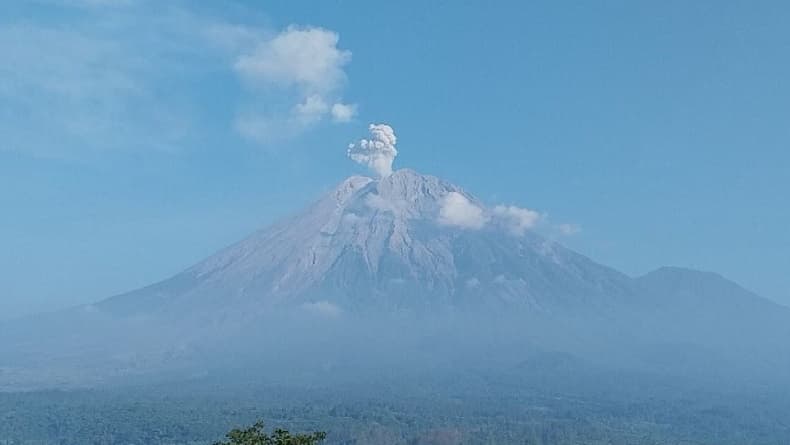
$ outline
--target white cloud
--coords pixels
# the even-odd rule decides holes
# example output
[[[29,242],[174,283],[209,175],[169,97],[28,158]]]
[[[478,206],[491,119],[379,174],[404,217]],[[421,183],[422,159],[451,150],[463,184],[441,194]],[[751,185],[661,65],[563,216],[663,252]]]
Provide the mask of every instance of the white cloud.
[[[526,231],[535,227],[542,217],[539,212],[525,208],[521,208],[516,206],[509,206],[499,205],[493,208],[493,215],[512,233],[519,236],[523,235]]]
[[[443,199],[439,214],[438,222],[442,225],[453,226],[468,229],[482,229],[488,221],[488,217],[484,213],[483,209],[469,201],[463,194],[456,192],[451,192]]]
[[[311,95],[305,99],[303,103],[296,104],[295,113],[303,119],[309,122],[319,118],[329,110],[329,107],[320,95]]]
[[[342,315],[342,309],[338,306],[330,302],[326,301],[319,301],[313,302],[305,303],[301,305],[302,309],[314,314],[326,317],[333,318],[337,317]]]
[[[216,131],[221,109],[236,109],[238,114],[225,118],[241,136],[260,142],[279,141],[299,134],[325,121],[341,123],[353,120],[357,106],[341,97],[347,78],[344,69],[351,59],[351,52],[339,47],[339,34],[322,28],[291,26],[281,31],[231,23],[226,18],[244,15],[246,22],[263,21],[258,11],[242,6],[232,6],[215,15],[182,6],[180,2],[163,7],[155,2],[130,0],[39,0],[45,4],[53,4],[67,13],[39,19],[21,6],[3,16],[0,41],[0,150],[15,150],[46,157],[68,157],[119,150],[181,150],[206,140],[207,131]],[[206,85],[223,90],[222,107],[204,107],[202,95],[195,95],[194,85]],[[237,90],[240,78],[244,87]]]
[[[255,34],[243,28],[236,27],[213,30],[220,44],[231,48],[249,44],[248,48],[239,55],[233,65],[236,72],[255,91],[248,112],[237,116],[236,127],[242,135],[258,142],[264,143],[295,135],[326,118],[338,123],[349,122],[355,115],[356,105],[342,103],[340,95],[347,78],[343,67],[351,61],[351,52],[338,48],[339,36],[336,32],[316,27],[300,27],[292,25],[272,37],[260,37],[250,44]],[[278,109],[273,103],[293,103],[290,109]],[[265,103],[268,112],[260,112]]]
[[[353,104],[348,104],[336,103],[332,106],[331,113],[332,117],[334,121],[339,122],[348,122],[352,120],[356,114],[357,110],[357,106]]]
[[[582,227],[576,224],[566,223],[557,225],[557,229],[561,235],[566,236],[571,236],[576,234],[580,232]]]
[[[351,159],[360,164],[365,165],[381,177],[389,176],[392,172],[392,165],[398,152],[395,146],[397,141],[394,131],[389,125],[383,124],[369,124],[369,130],[371,135],[371,139],[363,139],[355,144],[350,144],[348,149],[347,154]]]
[[[259,43],[253,51],[238,58],[234,66],[237,71],[249,81],[267,86],[273,84],[285,87],[296,86],[309,95],[332,93],[347,79],[342,67],[351,60],[351,52],[337,48],[340,36],[335,32],[320,28],[300,27],[292,25],[271,39]]]

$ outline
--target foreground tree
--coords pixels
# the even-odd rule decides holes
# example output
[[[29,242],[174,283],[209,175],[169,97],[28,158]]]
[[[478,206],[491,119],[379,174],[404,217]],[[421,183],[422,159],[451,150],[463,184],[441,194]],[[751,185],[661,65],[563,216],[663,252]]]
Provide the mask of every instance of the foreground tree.
[[[252,426],[245,429],[235,429],[231,431],[226,435],[227,441],[218,442],[213,445],[314,445],[323,441],[326,437],[326,432],[316,432],[308,434],[302,434],[292,435],[287,430],[277,429],[270,435],[264,432],[264,426],[263,422],[257,422]]]

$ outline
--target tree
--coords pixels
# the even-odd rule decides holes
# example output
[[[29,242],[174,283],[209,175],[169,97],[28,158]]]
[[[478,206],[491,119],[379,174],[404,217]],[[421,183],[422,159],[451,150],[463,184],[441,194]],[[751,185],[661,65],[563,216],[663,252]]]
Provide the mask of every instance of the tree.
[[[235,429],[231,431],[226,435],[227,441],[218,442],[213,445],[314,445],[323,441],[326,437],[326,432],[316,432],[308,434],[302,434],[292,435],[287,430],[277,429],[270,435],[264,432],[264,423],[259,421],[249,428],[243,429]]]

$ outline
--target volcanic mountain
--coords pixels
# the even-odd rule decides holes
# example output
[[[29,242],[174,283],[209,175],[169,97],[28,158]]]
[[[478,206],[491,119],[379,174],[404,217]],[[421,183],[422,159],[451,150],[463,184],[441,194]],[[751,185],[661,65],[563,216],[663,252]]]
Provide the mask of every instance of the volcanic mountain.
[[[168,280],[140,290],[112,298],[97,305],[100,310],[122,315],[163,311],[181,311],[181,307],[204,308],[214,311],[241,305],[247,311],[265,311],[280,307],[326,304],[344,311],[465,307],[471,305],[516,306],[530,311],[551,312],[564,305],[567,309],[607,304],[630,295],[634,286],[630,278],[529,231],[514,232],[506,220],[497,221],[483,203],[460,188],[438,178],[403,169],[379,180],[358,176],[350,177],[302,213],[256,233]],[[460,198],[468,208],[481,210],[480,219],[488,224],[472,227],[446,220],[442,212],[449,196]]]
[[[554,351],[613,367],[703,375],[712,364],[742,374],[757,370],[766,375],[790,375],[790,310],[753,294],[715,274],[667,267],[636,279],[598,263],[530,230],[530,214],[524,209],[490,207],[461,188],[432,176],[402,168],[381,179],[351,176],[303,212],[256,233],[165,281],[84,307],[0,325],[0,386],[67,378],[53,371],[63,363],[73,367],[124,376],[133,370],[176,368],[187,373],[217,361],[217,354],[243,350],[262,358],[274,351],[295,350],[321,338],[323,361],[336,363],[331,354],[370,353],[363,361],[370,364],[377,351],[400,351],[400,357],[452,357],[453,364],[486,356],[488,363],[519,363],[533,351]],[[400,320],[396,328],[384,327],[391,320]]]

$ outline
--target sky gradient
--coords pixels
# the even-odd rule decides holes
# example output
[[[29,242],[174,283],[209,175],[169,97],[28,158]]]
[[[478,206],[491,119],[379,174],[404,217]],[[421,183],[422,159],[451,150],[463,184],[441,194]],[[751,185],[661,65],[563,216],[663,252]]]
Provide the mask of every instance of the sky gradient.
[[[408,167],[452,181],[489,203],[521,206],[540,211],[553,228],[566,223],[581,230],[560,241],[596,260],[635,276],[666,264],[715,271],[768,298],[790,305],[790,43],[790,5],[786,2],[675,1],[659,2],[452,2],[302,1],[197,3],[94,0],[28,1],[4,6],[0,17],[0,248],[0,319],[90,302],[166,278],[258,228],[302,208],[345,177],[365,170],[345,157],[348,144],[367,136],[367,124],[385,122],[396,130],[399,152],[394,168]]]

